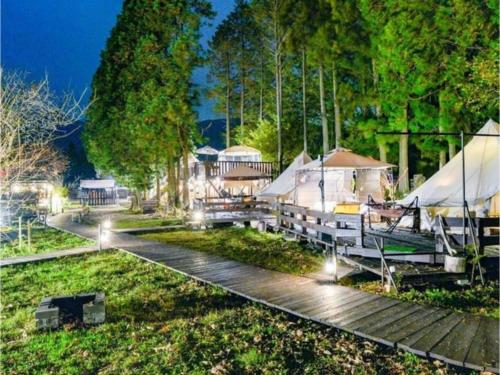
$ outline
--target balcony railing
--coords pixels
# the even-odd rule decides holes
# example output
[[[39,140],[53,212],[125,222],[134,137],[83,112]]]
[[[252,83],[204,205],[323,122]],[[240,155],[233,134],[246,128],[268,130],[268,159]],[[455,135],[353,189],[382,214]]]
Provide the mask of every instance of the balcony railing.
[[[249,167],[258,171],[263,174],[262,178],[272,178],[273,174],[273,166],[272,162],[264,162],[242,161],[203,161],[195,163],[194,168],[194,176],[197,177],[203,176],[207,179],[218,177],[223,175],[231,170],[240,166],[244,166]]]

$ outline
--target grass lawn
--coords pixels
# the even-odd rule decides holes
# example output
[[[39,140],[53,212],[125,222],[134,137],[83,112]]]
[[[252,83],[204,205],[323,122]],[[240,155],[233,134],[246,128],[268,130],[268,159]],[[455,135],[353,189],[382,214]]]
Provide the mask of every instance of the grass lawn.
[[[188,374],[286,374],[409,374],[456,373],[454,369],[385,347],[309,322],[243,300],[219,289],[201,284],[163,268],[140,260],[130,255],[111,251],[41,263],[1,268],[2,296],[0,318],[0,373],[19,374],[130,374]],[[74,325],[50,332],[35,331],[34,310],[43,296],[83,293],[100,290],[106,294],[106,323],[86,329]]]
[[[448,289],[442,287],[412,288],[408,286],[402,287],[398,294],[385,292],[378,277],[374,281],[374,277],[364,274],[343,278],[339,281],[343,285],[357,288],[367,292],[384,295],[406,301],[427,305],[437,306],[451,309],[460,312],[466,312],[496,318],[500,318],[499,285],[498,281],[493,281],[487,282],[484,286],[478,283],[472,287],[462,287],[456,286],[452,288]]]
[[[113,222],[113,228],[118,229],[141,228],[161,226],[174,225],[178,225],[183,223],[181,219],[175,218],[163,218],[159,217],[155,218],[137,218],[127,218],[119,219]]]
[[[201,231],[182,230],[159,233],[152,233],[141,235],[140,237],[161,242],[185,246],[185,247],[218,255],[231,259],[273,270],[295,274],[304,274],[320,270],[325,261],[323,256],[293,241],[286,241],[281,234],[265,233],[250,228],[230,228]]]
[[[90,246],[94,244],[94,242],[63,231],[48,227],[46,228],[40,227],[32,229],[31,249],[28,248],[26,231],[24,231],[23,242],[21,248],[19,248],[17,239],[11,242],[5,242],[0,245],[0,259],[19,256],[42,253],[65,249],[86,246]]]

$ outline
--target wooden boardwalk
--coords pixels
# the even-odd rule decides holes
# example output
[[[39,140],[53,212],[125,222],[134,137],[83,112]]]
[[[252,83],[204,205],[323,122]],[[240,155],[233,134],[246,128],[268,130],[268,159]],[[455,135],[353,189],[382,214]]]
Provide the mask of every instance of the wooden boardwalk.
[[[208,254],[172,245],[166,245],[121,233],[112,233],[107,246],[112,246],[196,279],[225,289],[236,294],[297,316],[341,329],[386,345],[402,349],[423,356],[438,359],[451,364],[479,370],[499,371],[499,320],[458,313],[436,307],[426,307],[323,282],[318,280],[271,271]],[[97,229],[70,222],[67,217],[61,215],[51,220],[51,225],[90,238],[95,238]]]
[[[22,264],[42,261],[54,259],[67,256],[73,256],[99,251],[98,247],[94,246],[87,247],[83,247],[67,249],[49,252],[15,257],[6,258],[0,260],[0,267]]]

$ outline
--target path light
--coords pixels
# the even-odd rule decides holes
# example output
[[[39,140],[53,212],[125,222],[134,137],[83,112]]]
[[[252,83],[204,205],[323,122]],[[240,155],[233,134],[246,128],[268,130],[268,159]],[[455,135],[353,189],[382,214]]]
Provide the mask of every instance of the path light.
[[[334,262],[330,260],[328,260],[325,264],[325,271],[329,274],[335,274],[336,270],[336,266]]]
[[[198,210],[196,211],[194,211],[193,215],[193,219],[198,222],[200,222],[202,221],[204,216],[202,211]]]
[[[107,230],[111,229],[111,221],[109,218],[107,219],[103,222],[103,228]]]

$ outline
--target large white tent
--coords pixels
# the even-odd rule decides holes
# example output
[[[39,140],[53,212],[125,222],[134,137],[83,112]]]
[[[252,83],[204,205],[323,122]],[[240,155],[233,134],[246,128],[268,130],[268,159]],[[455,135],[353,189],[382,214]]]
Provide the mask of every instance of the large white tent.
[[[493,207],[500,194],[500,137],[489,137],[474,136],[470,142],[464,147],[465,155],[465,183],[466,201],[472,210],[486,209],[491,216],[498,209]],[[419,206],[428,207],[459,207],[463,206],[462,187],[462,150],[442,168],[424,183],[399,202],[407,205],[418,196]],[[500,135],[500,126],[495,121],[489,120],[477,134]]]
[[[248,146],[240,145],[236,145],[231,147],[227,148],[219,153],[218,161],[235,161],[260,162],[262,158],[261,152],[254,148]]]
[[[318,210],[322,209],[320,182],[323,174],[324,178],[324,189],[325,209],[330,212],[340,203],[366,203],[370,194],[377,202],[384,199],[384,190],[388,185],[387,172],[393,165],[368,157],[356,154],[347,149],[337,148],[323,158],[323,169],[321,165],[321,160],[315,160],[301,167],[297,168],[295,178],[296,187],[294,197],[295,204]]]
[[[295,188],[295,174],[298,168],[312,161],[311,157],[303,151],[301,152],[276,180],[259,193],[259,198],[270,199],[279,199],[285,201],[293,197],[291,196]]]

